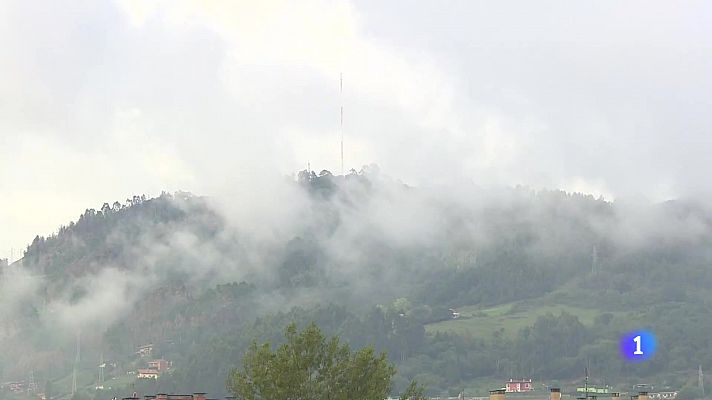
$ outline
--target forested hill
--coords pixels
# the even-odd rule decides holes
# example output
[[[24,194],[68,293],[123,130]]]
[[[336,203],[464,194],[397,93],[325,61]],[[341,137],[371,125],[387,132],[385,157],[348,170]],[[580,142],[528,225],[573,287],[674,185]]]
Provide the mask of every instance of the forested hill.
[[[180,192],[149,199],[140,196],[89,210],[48,238],[39,236],[27,247],[24,258],[0,274],[0,374],[3,382],[23,379],[30,373],[60,394],[66,393],[75,353],[77,333],[81,332],[83,387],[95,387],[95,367],[100,359],[111,360],[110,378],[116,378],[112,390],[205,391],[220,395],[228,370],[238,364],[245,347],[255,338],[279,340],[281,329],[290,321],[318,323],[326,332],[340,334],[353,346],[373,345],[387,352],[398,367],[397,390],[415,376],[435,394],[482,390],[483,384],[519,376],[574,384],[586,364],[600,381],[624,386],[643,380],[677,388],[684,387],[698,365],[712,369],[710,289],[712,285],[712,213],[700,203],[678,201],[659,204],[611,203],[585,195],[520,188],[414,188],[384,177],[373,167],[344,176],[302,171],[295,179],[275,183],[266,194],[248,187],[229,197],[206,198]],[[651,362],[629,366],[618,360],[616,339],[622,331],[648,327],[658,335],[659,353]],[[153,342],[155,355],[172,360],[175,367],[153,384],[134,380],[128,373],[144,366],[135,352],[138,346]]]

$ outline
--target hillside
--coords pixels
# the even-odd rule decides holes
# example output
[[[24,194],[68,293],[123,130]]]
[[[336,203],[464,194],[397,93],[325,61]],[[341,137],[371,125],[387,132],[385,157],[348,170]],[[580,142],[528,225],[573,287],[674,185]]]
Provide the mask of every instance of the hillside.
[[[566,313],[576,316],[582,324],[590,327],[601,319],[611,318],[617,315],[626,315],[620,312],[610,312],[601,309],[576,307],[553,303],[547,304],[540,301],[526,301],[507,303],[491,307],[471,306],[461,307],[456,310],[461,315],[456,319],[450,319],[425,325],[426,332],[432,333],[439,332],[452,333],[465,336],[484,337],[491,337],[495,335],[501,335],[511,339],[515,338],[519,331],[534,324],[538,318],[551,314],[555,315]]]
[[[27,248],[23,259],[0,274],[0,374],[3,382],[26,380],[31,371],[42,389],[48,385],[59,398],[69,395],[78,334],[81,338],[80,382],[85,396],[114,396],[139,391],[203,391],[223,395],[225,375],[238,364],[245,348],[256,338],[277,340],[288,321],[316,321],[328,334],[338,333],[354,347],[370,345],[387,352],[398,367],[396,390],[415,377],[427,385],[431,394],[452,394],[464,389],[482,394],[484,382],[499,382],[514,376],[575,383],[587,364],[597,382],[627,387],[641,381],[677,388],[687,385],[698,365],[712,369],[712,318],[708,288],[712,286],[712,212],[694,202],[628,205],[562,192],[468,187],[449,190],[413,188],[384,177],[372,168],[344,176],[303,172],[274,189],[280,194],[258,205],[248,202],[249,192],[230,199],[206,198],[185,193],[149,198],[140,196],[89,210],[48,237],[38,236]],[[659,353],[652,361],[637,365],[624,364],[618,356],[616,340],[621,333],[634,328],[649,328],[659,336]],[[139,345],[154,344],[152,357],[172,360],[173,367],[156,381],[136,380],[132,374],[149,360],[135,354]],[[97,385],[98,361],[108,361],[105,384]],[[457,309],[461,317],[453,320],[449,308]]]

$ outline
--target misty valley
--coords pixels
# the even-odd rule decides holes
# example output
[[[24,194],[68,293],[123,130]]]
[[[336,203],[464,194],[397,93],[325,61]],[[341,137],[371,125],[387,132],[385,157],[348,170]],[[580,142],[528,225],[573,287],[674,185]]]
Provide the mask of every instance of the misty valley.
[[[238,380],[237,369],[263,357],[279,366],[280,351],[314,342],[350,370],[371,357],[366,371],[381,371],[393,381],[379,390],[396,397],[405,392],[428,396],[486,397],[490,390],[522,381],[530,394],[548,397],[553,386],[572,396],[585,384],[603,393],[628,392],[674,393],[679,400],[696,398],[703,370],[712,368],[712,208],[693,199],[662,202],[608,201],[588,195],[522,187],[464,186],[443,188],[405,185],[371,166],[342,175],[307,170],[269,185],[269,197],[247,188],[236,188],[234,196],[202,196],[185,192],[164,193],[155,198],[137,196],[89,209],[51,235],[36,237],[16,262],[3,261],[0,273],[0,399],[106,399],[159,394],[206,392],[210,398],[232,395],[255,376]],[[657,355],[644,363],[628,363],[618,355],[618,337],[640,327],[657,334]]]

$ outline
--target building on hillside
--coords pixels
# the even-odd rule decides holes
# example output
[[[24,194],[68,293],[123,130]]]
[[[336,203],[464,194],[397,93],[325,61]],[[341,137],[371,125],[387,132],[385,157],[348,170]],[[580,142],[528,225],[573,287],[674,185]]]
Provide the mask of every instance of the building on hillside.
[[[140,346],[136,352],[137,355],[141,357],[149,356],[152,354],[153,348],[153,344],[145,344],[147,345]]]
[[[606,386],[604,387],[588,386],[588,393],[599,394],[607,394],[610,392],[610,388]],[[577,387],[576,391],[578,392],[576,393],[585,393],[586,389],[585,387]]]
[[[214,399],[209,399],[206,397],[206,393],[202,393],[198,392],[193,394],[166,394],[148,395],[144,396],[144,400],[216,400]],[[134,397],[123,398],[123,400],[138,400],[139,398],[134,395]]]
[[[148,368],[151,369],[156,370],[160,373],[165,371],[171,368],[172,364],[172,362],[164,359],[155,359],[157,360],[148,361]]]
[[[528,392],[533,390],[533,386],[532,379],[522,379],[520,380],[510,379],[505,385],[506,392],[511,393]]]
[[[25,391],[25,382],[23,381],[16,381],[14,382],[8,382],[0,384],[0,389],[5,390],[7,390],[14,393],[20,393]]]
[[[669,391],[667,392],[657,392],[649,393],[649,398],[652,400],[667,400],[676,399],[679,392],[675,391]]]
[[[450,308],[449,311],[450,315],[452,319],[456,319],[460,318],[461,315],[460,314],[457,310]]]
[[[160,374],[158,370],[152,369],[139,369],[138,371],[137,378],[142,379],[156,379],[158,378]]]
[[[172,366],[172,362],[161,358],[161,359],[152,360],[147,362],[148,368],[143,369],[139,369],[137,373],[137,378],[142,379],[156,379],[163,373],[169,370]]]

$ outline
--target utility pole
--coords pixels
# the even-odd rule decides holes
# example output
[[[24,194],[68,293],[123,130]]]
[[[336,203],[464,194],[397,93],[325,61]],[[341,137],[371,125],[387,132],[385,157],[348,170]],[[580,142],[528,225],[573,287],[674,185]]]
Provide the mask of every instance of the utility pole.
[[[78,366],[80,362],[80,331],[78,331],[77,334],[77,344],[75,361],[73,369],[72,382],[72,396],[73,398],[77,391],[77,372]]]
[[[105,377],[104,376],[104,370],[106,366],[103,355],[103,351],[100,355],[99,373],[98,376],[97,388],[99,388],[103,389],[103,385]]]
[[[34,393],[36,392],[37,386],[36,388],[36,383],[34,377],[34,372],[35,371],[31,370],[29,375],[27,389],[27,394]]]
[[[698,387],[701,391],[701,393],[703,397],[705,396],[704,383],[704,378],[703,374],[702,367],[703,366],[699,365],[698,374]]]

